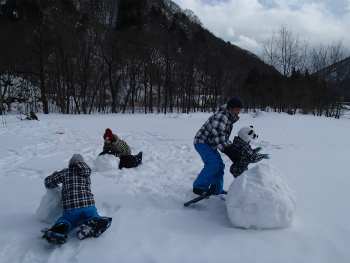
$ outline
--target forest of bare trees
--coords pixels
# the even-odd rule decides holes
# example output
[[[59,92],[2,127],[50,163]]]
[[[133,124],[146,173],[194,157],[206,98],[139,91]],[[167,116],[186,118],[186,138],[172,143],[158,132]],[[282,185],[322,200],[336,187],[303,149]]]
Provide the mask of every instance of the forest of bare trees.
[[[235,95],[240,96],[245,102],[246,109],[272,110],[293,113],[297,111],[319,115],[336,116],[339,103],[349,96],[349,91],[337,86],[334,80],[327,79],[328,74],[320,75],[323,69],[345,58],[346,54],[340,42],[328,47],[307,48],[307,42],[301,42],[294,34],[284,27],[263,44],[265,63],[256,56],[214,36],[202,26],[198,18],[189,10],[184,10],[169,0],[57,0],[8,0],[0,5],[0,70],[1,112],[11,111],[11,103],[15,101],[23,102],[23,112],[36,111],[57,112],[65,114],[116,113],[134,112],[153,113],[212,111]]]
[[[311,112],[315,115],[321,115],[332,116],[339,118],[343,110],[342,106],[345,100],[349,102],[349,88],[350,68],[349,51],[344,48],[341,40],[333,43],[329,46],[325,46],[321,44],[315,47],[310,47],[307,39],[302,39],[283,25],[278,32],[272,32],[271,36],[262,43],[263,51],[263,59],[270,65],[276,68],[283,76],[283,81],[280,87],[280,99],[275,102],[280,101],[280,105],[287,105],[288,112],[296,112],[297,109],[302,109],[302,112],[307,114]]]

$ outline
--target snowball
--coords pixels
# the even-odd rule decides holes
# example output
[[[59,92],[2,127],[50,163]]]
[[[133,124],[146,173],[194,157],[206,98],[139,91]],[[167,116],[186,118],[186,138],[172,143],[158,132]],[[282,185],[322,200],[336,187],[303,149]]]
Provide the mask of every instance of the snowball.
[[[296,193],[293,188],[276,168],[270,165],[264,164],[258,164],[254,167],[246,171],[232,182],[229,188],[226,201],[227,211],[230,220],[233,226],[241,228],[249,228],[260,229],[289,227],[292,223],[296,209],[297,204],[296,199]]]
[[[114,155],[108,154],[103,154],[105,155],[100,155],[95,159],[94,164],[97,171],[105,171],[109,170],[118,169],[119,163],[119,158],[115,157]]]
[[[53,223],[62,215],[63,209],[61,206],[61,187],[57,187],[52,189],[47,189],[45,194],[42,198],[39,206],[36,212],[36,217],[39,221],[49,223]]]

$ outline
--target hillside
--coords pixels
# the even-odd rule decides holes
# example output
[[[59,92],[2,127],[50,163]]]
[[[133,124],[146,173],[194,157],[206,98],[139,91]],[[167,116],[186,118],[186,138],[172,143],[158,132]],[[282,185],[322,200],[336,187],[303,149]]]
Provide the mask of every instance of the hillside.
[[[65,113],[118,112],[141,110],[145,112],[172,112],[176,110],[184,112],[213,110],[233,95],[244,96],[243,83],[253,69],[270,74],[276,71],[262,62],[256,55],[224,41],[216,37],[203,26],[191,10],[183,10],[173,2],[166,0],[122,0],[118,1],[102,0],[92,2],[67,0],[67,1],[8,0],[0,6],[1,40],[0,51],[0,69],[4,89],[16,89],[7,100],[20,99],[31,103],[27,107],[37,111],[42,110],[46,113],[53,111]],[[17,76],[30,82],[29,89],[14,83]],[[6,99],[2,95],[2,103]]]
[[[121,30],[133,31],[135,36],[141,32],[145,33],[144,37],[147,39],[159,38],[161,36],[169,40],[173,40],[168,44],[174,46],[173,49],[179,49],[185,54],[190,56],[197,53],[203,56],[210,55],[214,57],[214,64],[218,60],[225,58],[230,61],[231,70],[237,74],[242,82],[247,77],[247,73],[256,68],[262,71],[271,73],[274,69],[266,64],[254,54],[217,37],[204,27],[196,15],[189,9],[184,10],[175,3],[169,0],[149,0],[145,1],[139,0],[133,0],[129,1],[121,1],[118,11],[117,28]],[[221,54],[223,58],[219,58]]]
[[[341,107],[334,108],[336,104],[340,105],[338,85],[336,94],[327,86],[297,69],[292,77],[284,77],[274,68],[266,64],[255,55],[217,37],[208,30],[191,10],[184,10],[170,0],[98,0],[94,1],[72,0],[57,1],[51,0],[8,0],[0,5],[0,79],[1,93],[0,102],[1,112],[12,112],[11,103],[15,101],[23,103],[19,106],[27,114],[31,109],[35,112],[73,114],[141,112],[145,113],[202,112],[212,112],[234,95],[241,97],[245,103],[245,110],[270,110],[293,113],[298,110],[306,114],[333,116],[339,117]],[[347,85],[346,79],[343,85]]]
[[[349,98],[350,96],[350,57],[348,57],[344,59],[327,67],[326,67],[319,71],[314,74],[316,76],[320,79],[326,80],[328,84],[329,83],[333,90],[333,92],[338,93],[342,96]]]

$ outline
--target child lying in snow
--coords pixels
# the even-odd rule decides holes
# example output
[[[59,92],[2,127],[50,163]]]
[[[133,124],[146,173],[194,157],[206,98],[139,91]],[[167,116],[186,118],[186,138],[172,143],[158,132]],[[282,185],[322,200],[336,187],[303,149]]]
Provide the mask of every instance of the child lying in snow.
[[[95,205],[94,197],[91,191],[91,180],[90,178],[91,170],[80,154],[74,154],[70,160],[68,167],[45,178],[45,188],[54,188],[62,183],[62,206],[64,210],[62,215],[51,228],[42,230],[44,234],[42,238],[44,238],[50,243],[52,242],[60,244],[66,243],[68,239],[67,235],[73,227],[77,226],[81,222],[85,222],[78,227],[78,232],[77,232],[79,239],[84,239],[88,237],[97,237],[103,233],[111,224],[112,218],[108,217],[102,217],[98,215]]]
[[[256,163],[264,159],[270,159],[269,154],[263,154],[257,153],[262,150],[262,147],[258,147],[253,150],[250,145],[250,142],[258,137],[258,136],[253,129],[253,125],[249,127],[245,127],[239,130],[238,136],[234,137],[233,142],[230,147],[230,154],[228,155],[233,162],[230,168],[230,172],[235,178],[239,176],[246,170],[248,170],[248,165],[251,163]]]
[[[138,155],[131,155],[131,150],[129,146],[125,141],[120,139],[117,135],[113,134],[111,130],[107,128],[104,135],[103,136],[105,143],[104,141],[103,151],[99,155],[107,154],[111,154],[115,156],[120,158],[119,169],[136,167],[142,163],[142,152],[138,153]]]

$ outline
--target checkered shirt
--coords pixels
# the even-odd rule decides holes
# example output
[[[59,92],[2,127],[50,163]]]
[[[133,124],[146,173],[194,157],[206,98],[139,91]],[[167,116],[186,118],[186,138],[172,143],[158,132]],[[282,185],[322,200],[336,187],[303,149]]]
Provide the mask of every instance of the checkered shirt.
[[[249,143],[245,142],[241,139],[238,137],[234,137],[234,139],[232,145],[230,146],[232,150],[237,152],[237,156],[240,156],[237,158],[237,162],[233,162],[230,168],[231,175],[232,173],[235,179],[237,177],[240,175],[246,170],[248,170],[248,165],[251,163],[256,163],[263,159],[263,155],[258,153],[254,153]]]
[[[90,178],[91,170],[88,165],[84,162],[77,161],[77,162],[72,163],[69,167],[58,172],[55,172],[51,175],[45,178],[45,188],[54,188],[58,186],[58,184],[62,183],[62,206],[64,210],[70,210],[93,206],[95,205],[94,197],[91,191],[91,180]]]
[[[201,143],[205,143],[209,145],[215,153],[219,149],[222,153],[225,148],[229,146],[231,143],[229,139],[232,129],[233,124],[238,121],[239,117],[232,114],[226,107],[226,105],[220,106],[219,112],[211,116],[203,125],[200,129],[195,136],[194,140],[194,144]]]

